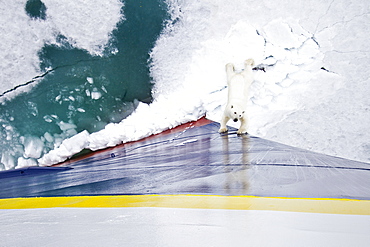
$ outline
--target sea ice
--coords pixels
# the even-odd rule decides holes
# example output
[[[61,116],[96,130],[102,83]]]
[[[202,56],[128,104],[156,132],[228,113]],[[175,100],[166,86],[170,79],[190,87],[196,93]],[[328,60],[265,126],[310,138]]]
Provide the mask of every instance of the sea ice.
[[[86,130],[79,133],[68,139],[64,140],[58,148],[56,148],[43,156],[42,158],[38,159],[38,161],[39,165],[43,166],[44,165],[48,165],[58,163],[63,161],[75,154],[79,152],[84,148],[85,148],[87,143],[87,139],[89,135],[89,134]]]
[[[89,77],[87,77],[86,80],[91,84],[95,83],[94,82],[93,78]]]
[[[41,157],[43,150],[44,146],[44,142],[39,138],[35,136],[26,136],[22,138],[21,138],[24,148],[24,154],[25,158],[33,158],[37,159]]]
[[[19,157],[17,161],[17,166],[15,167],[16,169],[21,168],[33,166],[37,166],[38,164],[38,163],[35,159],[31,158],[29,158]]]
[[[4,152],[2,153],[1,162],[4,166],[5,170],[11,169],[15,167],[16,166],[16,162],[14,156],[11,154],[7,152]]]
[[[370,50],[366,39],[361,35],[355,39],[354,29],[358,33],[366,33],[368,22],[364,21],[363,8],[352,8],[355,1],[348,3],[354,12],[348,13],[336,5],[322,2],[317,0],[309,3],[302,1],[295,2],[288,5],[274,1],[262,2],[251,8],[249,1],[237,1],[232,4],[221,1],[186,2],[180,3],[170,1],[171,12],[177,21],[173,26],[169,25],[159,38],[151,54],[151,74],[155,83],[153,92],[154,101],[151,105],[141,104],[132,115],[118,124],[109,124],[104,130],[91,134],[88,138],[87,147],[94,150],[141,138],[159,132],[190,120],[195,120],[205,114],[214,120],[219,121],[227,93],[224,66],[229,62],[236,64],[236,69],[240,70],[245,59],[252,57],[265,68],[266,72],[259,71],[255,72],[256,79],[251,91],[249,109],[250,127],[248,133],[299,147],[353,159],[368,161],[369,157],[364,148],[368,142],[366,127],[370,121],[369,113],[364,111],[363,103],[368,101],[364,86],[369,77],[366,68],[357,73],[356,64],[361,63],[361,68],[368,63],[368,59],[359,54]],[[353,129],[349,122],[356,121],[357,139],[353,140]],[[352,140],[357,143],[350,146],[341,144],[344,140]],[[353,16],[344,22],[337,16],[348,16]],[[350,56],[349,52],[357,52],[357,57]],[[353,109],[348,113],[341,109]],[[351,92],[357,96],[350,98]]]
[[[306,149],[346,158],[369,162],[370,135],[368,128],[370,121],[369,104],[370,78],[368,69],[370,46],[367,38],[370,27],[367,2],[356,0],[327,2],[318,0],[289,2],[268,0],[257,3],[241,0],[230,2],[220,0],[182,1],[168,0],[171,18],[150,53],[150,71],[154,86],[153,92],[154,102],[148,105],[141,102],[133,113],[121,122],[108,124],[103,130],[90,134],[83,132],[68,140],[61,140],[77,133],[74,123],[61,123],[62,135],[53,137],[58,146],[38,160],[44,165],[62,161],[84,148],[99,149],[142,138],[206,115],[213,120],[219,121],[227,96],[225,64],[231,62],[240,70],[245,59],[253,57],[258,65],[264,66],[266,72],[256,70],[254,84],[252,85],[249,104],[250,134]],[[25,63],[31,74],[35,72],[37,52],[45,42],[55,43],[54,31],[64,34],[72,46],[82,48],[98,56],[109,39],[109,34],[122,17],[120,12],[122,5],[121,1],[96,2],[101,8],[90,9],[84,4],[78,4],[72,1],[62,5],[45,0],[49,18],[43,23],[29,21],[20,6],[8,4],[7,8],[18,14],[19,22],[6,29],[15,36],[9,42],[23,44],[16,35],[23,37],[14,26],[31,25],[34,30],[29,40],[38,40],[30,49],[29,60]],[[10,61],[17,61],[21,50],[6,43],[0,51],[13,50],[3,56]],[[7,81],[18,68],[10,64],[2,67]],[[2,163],[10,169],[15,162],[13,155],[2,155]],[[103,94],[97,89],[85,89],[86,95],[99,100]],[[101,17],[104,23],[104,30],[95,30]],[[88,16],[78,15],[86,7]],[[31,77],[25,72],[16,79]],[[57,120],[50,116],[46,116],[45,121]],[[88,84],[92,85],[93,78],[86,78]],[[7,20],[13,17],[4,12]],[[73,150],[66,145],[74,145]]]

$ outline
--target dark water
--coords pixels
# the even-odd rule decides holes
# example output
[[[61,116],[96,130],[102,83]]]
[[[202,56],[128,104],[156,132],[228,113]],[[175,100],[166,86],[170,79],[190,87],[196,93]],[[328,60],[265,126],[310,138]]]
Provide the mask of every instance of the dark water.
[[[151,0],[140,1],[134,0],[125,0],[123,10],[125,19],[118,23],[109,44],[105,49],[104,56],[94,56],[81,49],[74,48],[66,42],[66,38],[61,35],[57,36],[61,46],[49,45],[45,44],[39,53],[40,61],[40,66],[45,73],[41,75],[42,79],[30,92],[21,94],[0,106],[0,131],[1,135],[0,152],[11,154],[15,159],[22,156],[24,136],[40,137],[45,143],[44,152],[48,151],[53,148],[56,140],[45,141],[43,137],[47,131],[52,136],[57,136],[63,139],[83,130],[94,132],[103,128],[108,123],[120,121],[129,115],[134,110],[137,103],[136,100],[149,103],[152,99],[151,93],[152,85],[149,70],[149,53],[153,47],[168,17],[167,5],[161,1]],[[44,20],[47,16],[47,7],[40,1],[28,1],[25,8],[29,18]],[[18,82],[19,85],[26,82]]]

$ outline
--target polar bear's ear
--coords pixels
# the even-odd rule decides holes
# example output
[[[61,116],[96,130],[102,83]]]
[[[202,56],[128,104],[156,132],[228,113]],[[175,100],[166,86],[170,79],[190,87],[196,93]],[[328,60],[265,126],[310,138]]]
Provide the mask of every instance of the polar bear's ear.
[[[233,108],[233,105],[231,105],[231,108]]]

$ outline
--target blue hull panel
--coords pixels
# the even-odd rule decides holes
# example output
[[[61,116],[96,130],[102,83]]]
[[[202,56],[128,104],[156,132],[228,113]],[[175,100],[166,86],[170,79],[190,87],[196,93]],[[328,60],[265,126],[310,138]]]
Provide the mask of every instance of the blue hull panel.
[[[100,195],[188,194],[237,196],[238,195],[249,195],[267,197],[311,198],[327,198],[370,199],[370,164],[363,163],[320,154],[288,146],[248,135],[237,135],[235,130],[231,129],[227,134],[218,134],[219,124],[202,119],[140,141],[129,143],[94,153],[85,157],[69,161],[57,167],[44,168],[43,172],[29,172],[41,168],[33,168],[22,173],[19,169],[0,173],[0,181],[5,185],[0,192],[0,198]]]

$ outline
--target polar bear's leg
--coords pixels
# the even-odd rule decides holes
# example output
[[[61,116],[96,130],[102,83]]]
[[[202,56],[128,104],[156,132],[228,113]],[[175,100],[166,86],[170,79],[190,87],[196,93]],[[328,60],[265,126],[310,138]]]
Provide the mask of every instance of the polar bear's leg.
[[[248,125],[247,119],[244,115],[244,117],[240,119],[241,123],[241,125],[238,131],[237,130],[237,134],[243,134],[247,133],[247,129]]]
[[[230,79],[235,73],[234,65],[232,63],[228,63],[227,65],[226,63],[225,70],[226,68],[227,77],[228,83]]]
[[[228,131],[228,130],[226,125],[227,123],[230,119],[228,116],[224,115],[223,116],[221,122],[221,127],[220,125],[219,133],[223,133]]]
[[[254,59],[250,58],[251,59],[247,59],[244,63],[245,67],[252,66],[250,67],[254,66]]]
[[[242,74],[246,77],[251,77],[252,75],[252,69],[254,68],[252,68],[254,65],[254,60],[252,59],[248,59],[244,62],[244,66],[245,66],[243,71]]]

